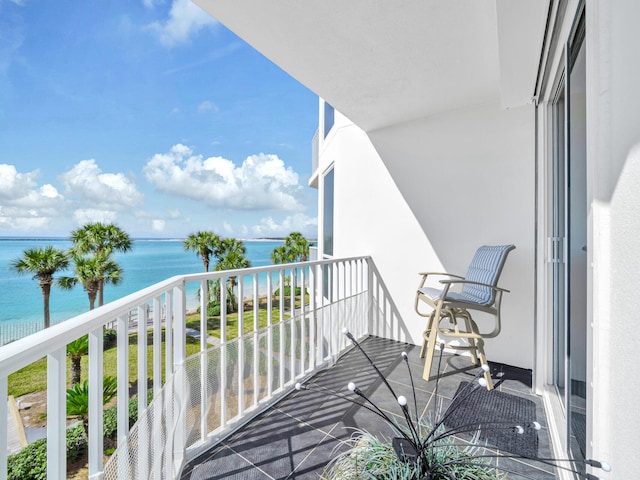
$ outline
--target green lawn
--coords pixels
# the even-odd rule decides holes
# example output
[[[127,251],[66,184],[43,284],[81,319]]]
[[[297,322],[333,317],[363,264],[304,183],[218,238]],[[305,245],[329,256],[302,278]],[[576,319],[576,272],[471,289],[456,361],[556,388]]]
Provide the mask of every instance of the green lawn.
[[[33,392],[46,390],[47,376],[47,363],[45,357],[8,376],[8,394],[16,397]],[[129,378],[130,384],[134,384],[138,380],[137,369],[138,354],[137,345],[137,334],[131,334],[129,338]],[[117,376],[117,349],[115,343],[104,350],[104,376]],[[151,332],[148,336],[148,377],[152,378],[153,353]],[[199,352],[199,344],[198,340],[187,338],[186,356]],[[87,378],[88,366],[88,357],[84,356],[82,360],[82,381]],[[70,359],[67,359],[67,378],[70,379]],[[165,351],[163,338],[162,348],[163,356]],[[163,379],[164,377],[164,366],[163,368]]]
[[[47,374],[47,360],[43,358],[10,375],[8,379],[8,394],[16,397],[33,392],[46,390]],[[117,376],[117,349],[114,343],[105,347],[104,356],[104,376]],[[132,385],[137,381],[137,338],[137,334],[130,334],[129,339],[129,380]],[[253,301],[247,301],[244,305],[244,334],[252,331],[254,326],[253,309]],[[238,313],[227,314],[227,341],[238,337]],[[267,297],[259,299],[258,314],[258,328],[266,327],[268,319]],[[212,316],[207,319],[207,333],[220,339],[220,316]],[[153,334],[148,333],[148,377],[152,378],[153,352]],[[187,336],[186,353],[187,357],[199,351],[199,340]],[[272,302],[272,317],[274,325],[280,320],[279,298],[275,295]],[[187,316],[186,326],[200,331],[200,322],[199,313]],[[86,379],[88,368],[88,357],[84,356],[82,360],[82,380]],[[291,301],[289,295],[284,298],[284,309],[288,309]],[[67,358],[67,378],[70,379],[70,360]],[[300,307],[301,297],[296,295],[295,306]],[[163,334],[162,351],[164,356],[164,336]],[[308,295],[305,295],[305,302],[308,302]]]

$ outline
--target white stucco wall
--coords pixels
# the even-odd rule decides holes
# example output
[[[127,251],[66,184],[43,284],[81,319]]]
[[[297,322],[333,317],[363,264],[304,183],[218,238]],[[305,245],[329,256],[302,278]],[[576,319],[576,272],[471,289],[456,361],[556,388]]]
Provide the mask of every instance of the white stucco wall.
[[[424,321],[412,310],[420,271],[447,271],[463,274],[477,247],[483,244],[514,243],[517,247],[508,260],[500,284],[513,292],[506,296],[503,305],[503,332],[498,338],[486,341],[486,351],[490,360],[528,368],[533,367],[533,307],[534,147],[533,108],[529,106],[512,110],[502,110],[497,106],[482,106],[404,124],[371,133],[369,137],[356,126],[338,128],[321,149],[321,164],[335,162],[335,256],[370,254],[374,259],[415,342],[420,344]],[[488,331],[491,325],[481,320]]]
[[[637,380],[636,364],[640,323],[638,316],[640,309],[640,154],[640,65],[637,60],[637,46],[640,40],[636,21],[640,16],[640,3],[631,1],[597,2],[587,13],[587,142],[588,173],[593,193],[590,199],[593,245],[593,314],[590,339],[591,393],[589,408],[591,415],[588,455],[609,460],[614,470],[607,478],[634,478],[638,477],[637,452],[640,417],[638,410],[640,384]]]

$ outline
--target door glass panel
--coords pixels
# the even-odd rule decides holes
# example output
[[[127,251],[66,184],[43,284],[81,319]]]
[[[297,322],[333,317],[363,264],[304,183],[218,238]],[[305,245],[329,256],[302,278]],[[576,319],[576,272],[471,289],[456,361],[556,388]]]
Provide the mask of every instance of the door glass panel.
[[[577,458],[584,458],[586,442],[586,378],[587,286],[587,224],[586,163],[586,77],[584,41],[572,55],[575,60],[569,75],[569,131],[568,194],[569,207],[568,224],[568,248],[569,290],[568,294],[569,312],[569,336],[568,341],[570,390],[568,397],[568,422],[571,453]]]
[[[553,107],[554,150],[553,161],[553,212],[552,241],[553,283],[554,357],[554,383],[558,391],[560,398],[565,399],[566,359],[566,332],[567,328],[565,302],[565,260],[564,256],[565,232],[565,142],[565,84],[561,82]]]

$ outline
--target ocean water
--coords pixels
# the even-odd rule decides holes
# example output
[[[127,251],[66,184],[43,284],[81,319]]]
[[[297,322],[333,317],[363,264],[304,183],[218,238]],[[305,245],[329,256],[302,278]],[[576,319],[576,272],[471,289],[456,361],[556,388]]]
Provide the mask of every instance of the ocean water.
[[[105,289],[105,303],[112,301],[176,275],[203,272],[204,268],[200,256],[190,251],[183,250],[182,240],[168,239],[134,239],[132,252],[114,254],[114,258],[123,269],[123,281],[117,286],[107,285]],[[36,280],[27,275],[22,277],[10,269],[11,262],[21,256],[23,251],[30,248],[45,247],[49,245],[66,250],[71,244],[67,239],[33,239],[0,237],[0,327],[7,324],[41,322],[43,317],[43,300],[41,291]],[[88,296],[80,285],[70,291],[63,290],[56,286],[52,287],[50,302],[51,322],[54,324],[89,310]],[[278,241],[244,241],[251,266],[260,266],[271,265],[270,252],[283,243]],[[197,285],[193,284],[187,292],[187,306],[197,305]],[[61,275],[71,275],[73,269],[69,269]]]

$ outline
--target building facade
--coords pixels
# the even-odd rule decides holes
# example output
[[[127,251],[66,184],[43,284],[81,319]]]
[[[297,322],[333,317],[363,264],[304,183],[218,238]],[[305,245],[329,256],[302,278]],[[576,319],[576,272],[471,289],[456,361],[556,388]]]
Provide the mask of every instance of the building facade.
[[[633,478],[637,476],[634,458],[640,421],[635,402],[640,395],[633,364],[640,307],[640,136],[640,64],[638,60],[640,3],[630,0],[562,0],[402,1],[196,0],[200,6],[321,97],[316,156],[310,185],[318,189],[319,255],[338,257],[371,254],[413,342],[421,343],[422,319],[412,310],[419,271],[447,271],[462,274],[478,245],[515,243],[499,284],[510,291],[503,301],[503,333],[485,343],[488,359],[533,370],[534,390],[544,398],[556,455],[605,459],[614,467],[608,478]]]

